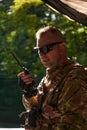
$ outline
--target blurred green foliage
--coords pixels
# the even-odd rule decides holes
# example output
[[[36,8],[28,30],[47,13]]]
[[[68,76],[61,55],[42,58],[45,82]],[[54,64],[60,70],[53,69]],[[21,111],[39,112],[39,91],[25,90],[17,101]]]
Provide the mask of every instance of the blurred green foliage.
[[[85,66],[87,65],[87,60],[86,55],[87,55],[86,51],[87,47],[87,27],[80,24],[79,23],[70,21],[62,16],[62,15],[56,13],[51,10],[42,3],[40,2],[36,2],[33,0],[26,2],[26,0],[22,0],[19,5],[19,0],[14,0],[13,4],[11,0],[9,2],[5,1],[2,0],[0,5],[2,5],[0,16],[0,57],[0,73],[6,74],[11,77],[17,75],[18,72],[20,72],[20,68],[13,57],[12,56],[10,52],[10,48],[13,52],[15,52],[22,64],[29,68],[32,73],[33,73],[35,77],[39,76],[42,77],[42,73],[44,73],[44,69],[45,70],[39,60],[38,56],[34,54],[33,49],[34,46],[36,41],[35,36],[36,31],[40,28],[49,24],[52,25],[58,26],[61,30],[63,33],[66,40],[67,46],[68,50],[67,48],[68,55],[69,57],[74,59],[81,63]],[[85,55],[85,59],[84,57]],[[40,71],[41,69],[41,73]]]
[[[47,25],[54,25],[60,28],[60,29],[64,35],[66,41],[67,49],[67,55],[72,59],[83,64],[85,68],[87,65],[87,26],[83,26],[83,25],[73,21],[70,21],[66,18],[61,15],[54,12],[44,5],[40,0],[36,1],[34,0],[30,0],[26,2],[26,0],[8,0],[10,1],[5,0],[1,0],[0,3],[0,76],[1,74],[0,82],[1,80],[0,89],[0,108],[1,112],[0,116],[2,116],[3,121],[5,121],[4,119],[11,121],[12,117],[16,118],[19,111],[23,109],[21,103],[21,94],[19,88],[18,90],[17,81],[17,75],[21,70],[13,56],[12,57],[11,51],[15,53],[18,59],[19,59],[23,66],[26,66],[37,80],[39,82],[41,78],[45,75],[45,69],[41,63],[37,54],[34,53],[33,48],[34,47],[36,42],[35,35],[36,31],[40,28]],[[4,77],[4,80],[2,80],[2,77]],[[16,77],[16,81],[14,83],[14,81]],[[10,110],[7,112],[8,108]],[[9,119],[4,117],[9,117]],[[4,105],[4,109],[2,109],[3,107]],[[2,114],[2,110],[4,111]],[[15,123],[15,118],[14,121]]]

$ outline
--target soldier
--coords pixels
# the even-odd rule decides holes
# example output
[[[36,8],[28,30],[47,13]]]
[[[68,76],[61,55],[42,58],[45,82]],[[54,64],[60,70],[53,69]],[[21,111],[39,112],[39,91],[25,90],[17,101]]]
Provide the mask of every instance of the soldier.
[[[29,73],[27,75],[23,72],[19,73],[18,76],[20,79],[20,83],[23,82],[20,87],[22,88],[23,94],[23,104],[26,109],[25,119],[25,130],[87,130],[87,73],[82,65],[78,64],[71,60],[67,57],[66,49],[66,45],[62,34],[56,27],[48,26],[37,31],[36,36],[37,42],[36,47],[33,48],[38,52],[40,59],[42,63],[46,68],[46,75],[41,81],[36,90],[33,85],[34,80]]]

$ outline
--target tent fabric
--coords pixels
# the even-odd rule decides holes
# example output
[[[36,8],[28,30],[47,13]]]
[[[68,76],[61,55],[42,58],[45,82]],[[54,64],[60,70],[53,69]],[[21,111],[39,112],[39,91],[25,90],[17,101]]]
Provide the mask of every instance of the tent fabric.
[[[87,26],[87,0],[41,0],[44,1],[46,5],[50,7],[52,9],[56,11],[61,13],[62,15],[69,16],[67,17],[78,22],[82,24]]]

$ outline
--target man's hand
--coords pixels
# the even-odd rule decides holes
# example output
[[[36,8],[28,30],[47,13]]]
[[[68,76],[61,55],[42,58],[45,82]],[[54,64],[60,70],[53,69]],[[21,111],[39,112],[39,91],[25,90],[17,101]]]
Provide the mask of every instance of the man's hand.
[[[26,85],[30,85],[34,80],[30,74],[25,74],[25,72],[22,72],[18,74],[18,78],[22,78],[21,79]]]
[[[53,107],[49,106],[51,105],[46,105],[45,107],[44,105],[43,115],[44,117],[49,119],[50,117],[50,119],[59,118],[61,116],[60,112],[57,111],[59,110],[54,110]]]
[[[34,78],[31,78],[33,77],[29,74],[24,73],[26,72],[22,72],[18,74],[18,83],[20,87],[24,93],[28,93],[28,96],[30,92],[32,95],[33,91],[35,91],[34,84],[35,86],[35,82]]]

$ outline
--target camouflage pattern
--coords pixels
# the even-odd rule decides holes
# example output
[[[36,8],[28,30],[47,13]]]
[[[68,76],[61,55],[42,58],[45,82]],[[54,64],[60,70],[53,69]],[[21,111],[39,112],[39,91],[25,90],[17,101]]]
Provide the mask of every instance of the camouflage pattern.
[[[30,127],[29,125],[29,121],[26,117],[25,126],[25,130],[87,130],[87,73],[84,68],[80,65],[75,63],[70,60],[68,60],[68,62],[64,65],[58,68],[56,66],[55,68],[51,70],[47,69],[46,75],[42,80],[38,87],[38,93],[36,96],[32,97],[29,100],[28,98],[26,99],[23,95],[23,103],[27,111],[28,111],[33,107],[37,107],[38,110],[41,110],[41,112],[38,117],[36,123],[37,121],[37,126],[34,128]]]

